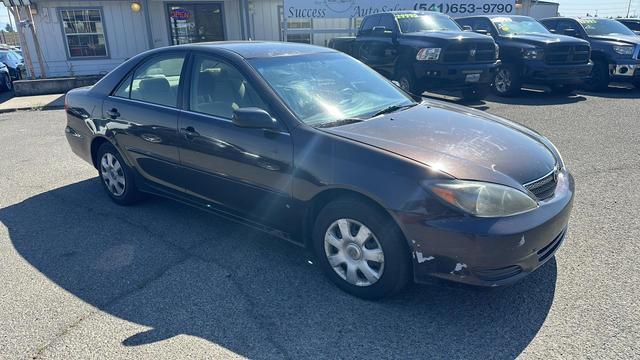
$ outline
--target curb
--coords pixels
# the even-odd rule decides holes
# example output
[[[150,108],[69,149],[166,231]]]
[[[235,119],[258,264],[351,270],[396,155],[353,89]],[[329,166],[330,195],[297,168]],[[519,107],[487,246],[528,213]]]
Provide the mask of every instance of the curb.
[[[52,106],[32,107],[9,108],[7,109],[0,109],[0,114],[7,113],[9,113],[21,111],[38,111],[57,110],[64,109],[64,105],[50,105]]]

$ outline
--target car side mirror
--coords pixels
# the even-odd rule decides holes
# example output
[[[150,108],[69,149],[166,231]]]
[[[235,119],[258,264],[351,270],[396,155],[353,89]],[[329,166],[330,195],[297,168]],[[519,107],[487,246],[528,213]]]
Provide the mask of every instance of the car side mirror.
[[[462,26],[463,31],[467,31],[468,32],[473,31],[472,27],[468,25],[463,25],[465,26]]]
[[[262,109],[254,107],[248,107],[246,108],[241,108],[234,110],[232,121],[236,126],[244,128],[265,129],[273,129],[277,128],[277,123],[268,112]]]

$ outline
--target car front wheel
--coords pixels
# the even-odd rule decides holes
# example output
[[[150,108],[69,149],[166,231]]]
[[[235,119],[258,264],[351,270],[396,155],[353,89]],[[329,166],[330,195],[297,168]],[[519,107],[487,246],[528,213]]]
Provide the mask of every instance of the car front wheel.
[[[110,143],[104,143],[99,148],[97,154],[97,165],[102,184],[105,190],[112,200],[120,205],[129,205],[136,202],[141,198],[140,193],[137,189],[134,182],[134,175],[131,169],[127,166],[122,157],[115,147]]]
[[[507,64],[500,67],[496,73],[494,81],[493,89],[496,94],[502,96],[508,97],[517,95],[520,92],[522,84],[518,70],[515,66],[510,64]]]
[[[323,271],[339,288],[353,295],[367,299],[378,299],[392,295],[403,289],[409,280],[411,271],[411,260],[404,237],[394,222],[380,210],[359,199],[346,198],[333,201],[321,210],[316,220],[313,235],[314,252]]]

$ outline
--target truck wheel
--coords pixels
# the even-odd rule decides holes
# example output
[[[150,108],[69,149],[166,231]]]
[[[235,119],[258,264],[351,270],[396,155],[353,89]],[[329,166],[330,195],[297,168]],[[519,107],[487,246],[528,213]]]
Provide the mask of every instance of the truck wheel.
[[[607,90],[610,80],[608,63],[601,61],[595,61],[591,74],[590,78],[585,82],[584,86],[587,90],[594,91],[603,91]]]
[[[576,87],[572,85],[555,85],[551,86],[551,91],[556,94],[563,95],[567,95],[573,93],[576,89]]]
[[[397,75],[397,80],[403,90],[415,95],[421,95],[422,92],[417,85],[417,81],[414,75],[410,71],[406,70],[401,70]]]
[[[505,64],[499,68],[495,75],[493,89],[495,93],[501,96],[509,97],[517,95],[520,92],[522,84],[520,74],[517,67],[511,64]]]
[[[476,85],[478,86],[473,86],[463,90],[462,95],[463,99],[467,101],[477,101],[482,100],[486,98],[490,90],[490,85]]]

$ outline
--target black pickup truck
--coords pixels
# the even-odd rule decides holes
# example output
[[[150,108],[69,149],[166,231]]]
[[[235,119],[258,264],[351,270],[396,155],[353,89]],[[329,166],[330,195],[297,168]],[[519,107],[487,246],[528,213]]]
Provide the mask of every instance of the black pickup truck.
[[[497,67],[498,48],[492,38],[471,32],[465,32],[448,16],[440,13],[420,11],[399,11],[369,15],[364,18],[356,37],[336,38],[329,41],[329,47],[348,53],[390,79],[397,80],[401,87],[411,93],[420,94],[426,90],[461,90],[464,98],[470,100],[479,100],[487,95]]]
[[[586,86],[589,90],[598,91],[606,90],[610,82],[621,82],[632,83],[636,88],[640,88],[640,37],[631,30],[621,23],[615,20],[600,18],[563,18],[557,17],[540,20],[546,27],[553,32],[567,35],[586,40],[590,43],[592,48],[591,57],[594,65],[591,77]]]
[[[546,29],[543,25],[531,17],[504,15],[490,15],[488,16],[474,16],[455,19],[461,26],[470,27],[475,31],[482,34],[490,35],[500,47],[500,59],[502,63],[496,75],[494,82],[494,91],[500,96],[512,96],[519,93],[523,84],[542,85],[549,87],[554,92],[565,94],[574,91],[576,87],[588,80],[593,65],[590,61],[590,47],[588,42],[568,36],[553,34]]]

